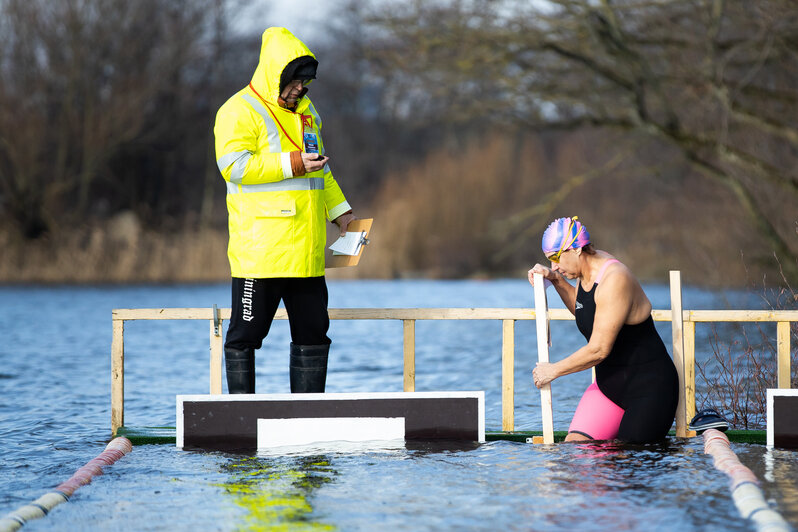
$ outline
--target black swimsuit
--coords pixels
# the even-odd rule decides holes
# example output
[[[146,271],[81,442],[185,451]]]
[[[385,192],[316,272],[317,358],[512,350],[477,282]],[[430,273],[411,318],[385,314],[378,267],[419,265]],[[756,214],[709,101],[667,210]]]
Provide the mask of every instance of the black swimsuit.
[[[666,436],[673,422],[678,402],[678,374],[661,338],[655,329],[653,320],[650,315],[645,321],[633,325],[623,324],[608,357],[596,366],[596,383],[603,394],[625,411],[619,428],[618,439],[631,442],[648,442],[661,440]],[[596,306],[594,298],[597,283],[588,291],[584,291],[579,283],[576,300],[575,318],[578,328],[588,341],[592,335]]]

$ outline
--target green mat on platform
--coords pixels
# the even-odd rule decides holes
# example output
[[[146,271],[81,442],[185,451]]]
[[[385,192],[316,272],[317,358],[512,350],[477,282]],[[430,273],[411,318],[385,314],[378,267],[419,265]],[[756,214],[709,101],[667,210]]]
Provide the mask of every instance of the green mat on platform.
[[[766,431],[762,430],[729,430],[725,432],[731,442],[739,443],[766,444]],[[531,438],[534,436],[542,436],[542,431],[516,431],[510,432],[494,431],[488,431],[486,434],[486,441],[505,440],[526,442],[527,438]],[[555,442],[559,442],[563,441],[568,431],[554,431],[554,436]],[[669,435],[675,438],[675,431],[670,431]]]
[[[115,436],[123,436],[129,439],[134,445],[151,444],[176,444],[175,427],[120,427]],[[766,430],[730,430],[725,433],[731,442],[741,443],[766,444]],[[487,431],[485,435],[487,441],[506,440],[520,442],[525,442],[534,436],[542,436],[542,431],[515,431],[511,432],[495,431]],[[555,442],[563,441],[567,433],[566,431],[554,431]],[[670,435],[675,437],[675,432],[671,431]]]
[[[115,435],[125,437],[131,441],[134,445],[149,444],[170,444],[174,445],[176,442],[176,429],[173,427],[123,427],[118,429]]]

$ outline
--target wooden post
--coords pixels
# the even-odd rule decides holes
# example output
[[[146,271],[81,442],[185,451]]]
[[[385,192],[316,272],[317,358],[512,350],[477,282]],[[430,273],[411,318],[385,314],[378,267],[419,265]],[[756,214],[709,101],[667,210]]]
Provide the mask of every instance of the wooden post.
[[[403,338],[404,360],[404,377],[403,388],[405,392],[415,392],[415,319],[405,319],[403,322]]]
[[[684,360],[684,328],[680,271],[671,270],[670,276],[671,315],[673,348],[673,360],[678,374],[679,388],[679,396],[676,414],[676,436],[681,437],[688,437],[686,413],[686,404]]]
[[[685,418],[688,422],[696,415],[695,364],[695,322],[691,320],[683,322],[684,330],[684,379],[685,401]],[[695,431],[687,431],[689,437],[696,436]]]
[[[777,322],[777,384],[778,388],[791,388],[791,382],[790,337],[790,322]]]
[[[116,436],[117,430],[124,425],[124,320],[118,319],[112,319],[112,326],[111,369],[111,408],[112,436]]]
[[[209,373],[210,377],[210,394],[222,394],[222,358],[223,348],[222,321],[219,314],[219,310],[215,304],[213,310],[213,317],[210,321],[210,369]]]
[[[544,277],[540,274],[534,274],[534,295],[536,330],[539,362],[549,362],[549,354],[548,343],[549,339],[548,320],[548,312]],[[551,384],[546,384],[540,389],[541,397],[541,404],[543,436],[543,444],[554,444],[553,427],[553,414]]]
[[[503,431],[508,432],[514,431],[514,326],[515,320],[502,320],[502,423]]]

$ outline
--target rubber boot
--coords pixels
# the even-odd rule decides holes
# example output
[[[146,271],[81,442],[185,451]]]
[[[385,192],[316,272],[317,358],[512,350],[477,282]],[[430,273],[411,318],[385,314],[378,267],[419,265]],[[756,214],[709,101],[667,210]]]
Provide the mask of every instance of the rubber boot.
[[[255,358],[254,349],[249,349],[241,350],[230,348],[225,348],[225,361],[228,390],[230,394],[255,394]]]
[[[297,345],[291,342],[290,351],[290,385],[292,393],[323,393],[325,389],[329,345]]]

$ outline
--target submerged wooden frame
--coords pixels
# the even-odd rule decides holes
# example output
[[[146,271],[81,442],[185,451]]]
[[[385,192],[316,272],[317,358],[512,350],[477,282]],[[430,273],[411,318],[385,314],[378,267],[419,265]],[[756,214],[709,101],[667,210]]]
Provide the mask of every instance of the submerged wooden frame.
[[[671,271],[670,276],[671,310],[652,310],[654,321],[672,321],[672,351],[680,382],[680,396],[676,419],[676,433],[680,438],[694,435],[686,426],[695,413],[695,324],[714,322],[777,322],[777,388],[790,388],[790,323],[798,321],[798,311],[780,310],[683,310],[681,302],[681,280],[679,271]],[[535,309],[520,308],[354,308],[352,309],[329,309],[330,320],[401,320],[403,324],[403,391],[415,391],[415,321],[421,320],[502,320],[502,431],[514,432],[514,329],[516,321],[537,320]],[[214,308],[116,309],[112,311],[113,334],[111,352],[111,422],[113,435],[124,425],[124,325],[126,321],[141,320],[207,320],[209,324],[210,346],[209,388],[211,394],[222,394],[223,335],[222,322],[230,319],[230,308]],[[567,309],[548,309],[548,320],[574,320]],[[285,309],[278,309],[274,319],[288,319]]]

